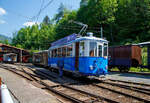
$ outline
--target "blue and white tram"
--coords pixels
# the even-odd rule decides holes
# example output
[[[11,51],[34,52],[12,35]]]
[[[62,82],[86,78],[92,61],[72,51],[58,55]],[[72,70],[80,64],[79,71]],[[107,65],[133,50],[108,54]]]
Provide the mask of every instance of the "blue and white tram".
[[[78,37],[77,34],[73,34],[69,36],[59,40],[51,44],[51,46],[49,49],[48,66],[56,68],[58,68],[61,66],[63,66],[63,70],[69,71],[81,74],[81,75],[90,76],[97,76],[104,75],[108,73],[107,69],[108,67],[108,41],[104,39],[95,37],[92,36],[94,35],[91,35],[83,37]]]

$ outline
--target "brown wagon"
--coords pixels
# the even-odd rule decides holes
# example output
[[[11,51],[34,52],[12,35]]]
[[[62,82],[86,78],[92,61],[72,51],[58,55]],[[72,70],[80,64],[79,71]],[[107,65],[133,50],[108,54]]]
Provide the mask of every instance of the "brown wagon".
[[[139,66],[142,62],[141,50],[140,46],[134,45],[125,45],[123,46],[119,46],[109,47],[109,68],[115,67],[119,67],[117,68],[121,71],[129,71],[130,66],[131,67],[135,67]]]

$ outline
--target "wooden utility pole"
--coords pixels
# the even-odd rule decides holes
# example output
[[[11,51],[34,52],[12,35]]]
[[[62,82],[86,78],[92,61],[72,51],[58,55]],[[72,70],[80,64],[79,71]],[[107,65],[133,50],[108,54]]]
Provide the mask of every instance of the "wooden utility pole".
[[[101,38],[103,38],[103,29],[101,25]]]

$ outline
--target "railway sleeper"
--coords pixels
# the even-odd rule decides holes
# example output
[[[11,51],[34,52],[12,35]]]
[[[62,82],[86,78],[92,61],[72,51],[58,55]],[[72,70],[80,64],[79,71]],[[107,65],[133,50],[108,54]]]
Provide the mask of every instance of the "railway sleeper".
[[[123,88],[129,89],[137,92],[143,93],[149,95],[150,95],[150,92],[147,91],[150,91],[150,89],[143,88],[132,86],[125,85],[121,84],[111,83],[103,81],[101,82],[107,84],[114,86],[117,86]]]
[[[108,90],[119,94],[124,95],[128,97],[130,97],[136,99],[140,101],[142,101],[146,103],[150,103],[150,100],[148,100],[134,96],[129,94],[118,91],[108,88],[95,84],[92,84],[95,86],[103,89],[107,89]]]

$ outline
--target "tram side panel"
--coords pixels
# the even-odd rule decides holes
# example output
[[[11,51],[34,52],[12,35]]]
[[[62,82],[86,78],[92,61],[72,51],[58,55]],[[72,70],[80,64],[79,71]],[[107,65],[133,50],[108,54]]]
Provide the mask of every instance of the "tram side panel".
[[[103,75],[107,74],[107,71],[108,59],[101,57],[80,57],[79,60],[79,72],[84,74],[87,75],[96,75],[94,76],[99,75]]]
[[[49,66],[56,68],[59,68],[59,63],[65,63],[63,64],[64,66],[64,70],[69,71],[76,72],[80,73],[84,75],[96,75],[94,76],[101,74],[107,74],[107,69],[106,65],[108,64],[108,60],[104,58],[100,57],[79,57],[79,66],[77,69],[75,66],[75,57],[66,57],[62,58],[49,58],[48,62]]]
[[[50,51],[52,52],[51,57],[48,58],[48,66],[56,68],[59,68],[61,64],[62,66],[63,64],[63,69],[67,71],[69,71],[79,73],[82,75],[92,75],[96,76],[108,74],[107,73],[108,59],[103,57],[89,57],[91,56],[86,57],[82,56],[84,57],[79,57],[79,53],[76,53],[74,54],[77,56],[71,57],[58,57],[57,53],[59,52],[55,50],[57,49]],[[76,48],[77,50],[75,50],[76,52],[79,50]]]

